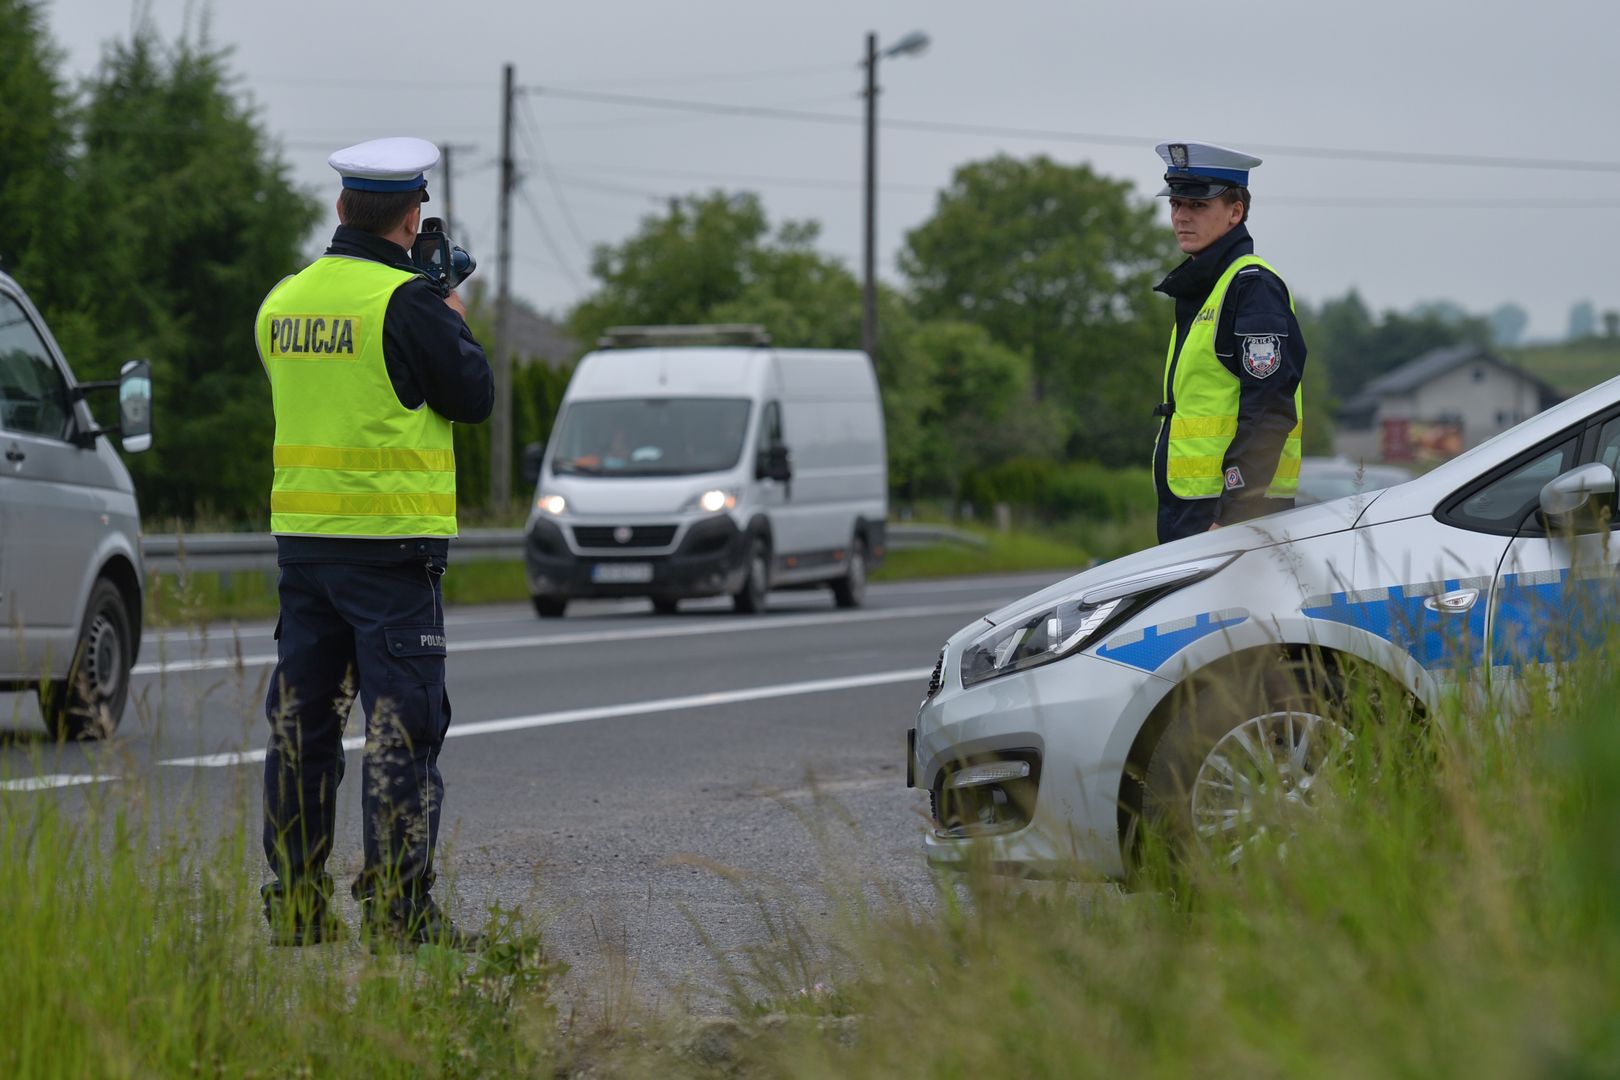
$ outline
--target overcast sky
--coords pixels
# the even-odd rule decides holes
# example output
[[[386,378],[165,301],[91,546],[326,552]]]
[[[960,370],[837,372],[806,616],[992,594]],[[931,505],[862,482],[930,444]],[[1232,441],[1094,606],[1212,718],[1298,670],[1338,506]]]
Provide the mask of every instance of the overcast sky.
[[[1257,246],[1301,296],[1317,302],[1355,287],[1378,309],[1444,298],[1481,312],[1512,299],[1531,311],[1531,337],[1562,337],[1573,301],[1620,308],[1611,252],[1620,226],[1620,152],[1611,111],[1620,99],[1620,4],[1595,0],[1361,0],[1357,3],[1051,0],[779,3],[774,0],[598,0],[582,3],[278,0],[274,5],[221,0],[210,7],[212,40],[234,48],[234,67],[306,187],[330,199],[337,189],[326,153],[362,139],[406,133],[455,144],[454,204],[462,239],[493,278],[501,65],[512,62],[523,87],[517,148],[525,193],[514,208],[514,292],[558,313],[588,290],[589,246],[623,239],[662,196],[718,186],[761,191],[771,217],[821,221],[824,250],[859,268],[861,127],[695,113],[566,99],[537,88],[779,108],[859,118],[860,61],[869,29],[887,44],[918,28],[933,39],[928,53],[881,64],[883,117],[1126,138],[1125,142],[885,129],[880,138],[879,273],[890,278],[904,233],[925,219],[954,166],[1001,152],[1085,163],[1154,193],[1163,170],[1152,145],[1167,138],[1219,141],[1266,158],[1253,177]],[[195,0],[52,0],[51,27],[73,76],[91,73],[107,41],[127,36],[136,8],[147,10],[165,36],[178,35]],[[1306,148],[1565,162],[1561,168],[1423,164],[1322,156]]]

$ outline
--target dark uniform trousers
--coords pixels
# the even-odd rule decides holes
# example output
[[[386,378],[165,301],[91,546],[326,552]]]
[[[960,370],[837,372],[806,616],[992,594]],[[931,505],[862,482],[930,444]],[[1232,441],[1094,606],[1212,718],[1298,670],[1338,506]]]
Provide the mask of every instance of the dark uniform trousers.
[[[433,861],[444,787],[436,762],[452,717],[445,685],[446,650],[441,581],[447,563],[417,543],[413,558],[393,564],[292,563],[281,566],[277,664],[265,704],[272,732],[265,764],[264,849],[282,887],[326,881],[322,869],[333,847],[337,790],[345,772],[344,726],[357,693],[366,718],[362,797],[364,868],[353,889],[357,898],[376,896],[390,903],[423,897],[434,882]]]

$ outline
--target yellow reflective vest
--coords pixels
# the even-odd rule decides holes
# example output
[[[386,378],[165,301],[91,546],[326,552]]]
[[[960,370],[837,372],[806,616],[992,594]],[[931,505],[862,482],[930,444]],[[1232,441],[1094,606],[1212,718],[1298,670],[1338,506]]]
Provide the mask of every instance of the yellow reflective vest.
[[[1250,254],[1236,259],[1220,277],[1190,325],[1177,359],[1176,326],[1172,325],[1164,379],[1165,399],[1174,403],[1174,413],[1165,419],[1169,426],[1166,477],[1171,493],[1182,499],[1216,499],[1225,492],[1224,459],[1237,430],[1242,381],[1222,364],[1215,351],[1215,338],[1225,294],[1239,272],[1254,265],[1276,273],[1264,260]],[[1275,476],[1269,480],[1266,496],[1273,498],[1292,498],[1297,492],[1302,443],[1302,387],[1295,387],[1294,400],[1296,423],[1285,441]]]
[[[271,532],[282,535],[384,538],[457,535],[455,472],[451,422],[425,404],[414,410],[400,404],[384,360],[383,325],[390,297],[415,274],[369,260],[327,255],[279,284],[265,299],[257,316],[256,341],[271,384],[275,423]]]

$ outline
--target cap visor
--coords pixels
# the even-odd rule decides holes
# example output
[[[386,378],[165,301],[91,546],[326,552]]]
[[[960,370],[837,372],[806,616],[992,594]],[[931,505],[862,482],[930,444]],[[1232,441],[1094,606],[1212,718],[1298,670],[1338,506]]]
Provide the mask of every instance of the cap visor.
[[[1159,197],[1175,197],[1198,200],[1205,200],[1217,197],[1234,185],[1228,183],[1200,181],[1177,180],[1168,184],[1157,193]]]

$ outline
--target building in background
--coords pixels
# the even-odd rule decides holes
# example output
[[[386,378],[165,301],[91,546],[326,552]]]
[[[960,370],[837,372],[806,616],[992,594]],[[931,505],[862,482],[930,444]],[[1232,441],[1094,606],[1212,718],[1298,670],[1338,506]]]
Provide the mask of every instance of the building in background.
[[[1369,382],[1360,393],[1339,406],[1334,450],[1341,456],[1356,461],[1433,462],[1452,457],[1517,424],[1561,400],[1561,395],[1548,383],[1477,346],[1467,345],[1435,349]]]

